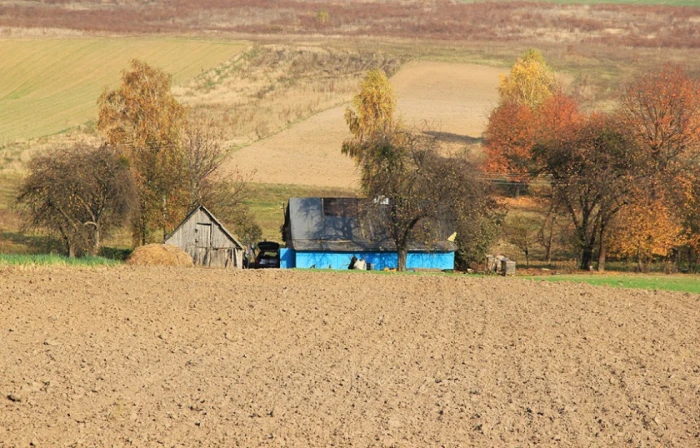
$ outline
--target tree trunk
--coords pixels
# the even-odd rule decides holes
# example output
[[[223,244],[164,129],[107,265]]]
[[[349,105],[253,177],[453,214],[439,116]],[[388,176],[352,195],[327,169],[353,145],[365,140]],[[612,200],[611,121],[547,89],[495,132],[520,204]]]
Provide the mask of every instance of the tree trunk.
[[[146,220],[144,216],[142,215],[139,220],[139,228],[141,240],[141,245],[146,245],[147,241],[147,233]]]
[[[547,240],[546,255],[547,263],[551,265],[552,257],[552,248],[554,229],[556,217],[552,217],[550,224],[549,233]]]
[[[526,267],[529,268],[529,250],[525,250],[524,252],[526,259]]]
[[[100,229],[97,225],[94,230],[93,240],[92,255],[96,257],[99,253],[100,245]]]
[[[580,269],[590,271],[592,263],[593,257],[594,247],[594,243],[589,243],[584,246],[581,257]]]
[[[594,252],[596,245],[596,238],[599,232],[597,223],[590,231],[590,237],[586,237],[586,233],[588,218],[582,220],[583,225],[579,231],[579,240],[583,245],[580,269],[589,271],[591,270]]]
[[[398,257],[398,263],[397,270],[401,272],[402,272],[406,271],[407,251],[406,247],[401,247],[397,249]]]
[[[642,258],[641,255],[641,245],[638,245],[637,250],[637,266],[638,272],[643,272]]]
[[[604,232],[601,228],[599,246],[598,262],[598,266],[597,268],[598,272],[604,272],[605,270],[606,255],[607,249],[605,242]]]

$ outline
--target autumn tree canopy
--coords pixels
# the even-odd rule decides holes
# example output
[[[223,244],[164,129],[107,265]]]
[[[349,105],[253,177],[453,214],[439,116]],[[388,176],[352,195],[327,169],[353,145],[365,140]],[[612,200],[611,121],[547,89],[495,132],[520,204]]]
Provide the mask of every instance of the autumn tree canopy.
[[[346,109],[345,118],[353,137],[343,143],[342,153],[354,158],[358,164],[364,156],[363,152],[366,147],[366,141],[375,138],[376,133],[391,135],[397,126],[394,117],[396,106],[396,99],[392,88],[384,71],[380,69],[369,70],[361,84],[359,93],[353,98],[352,106]]]
[[[109,145],[97,148],[81,144],[34,157],[28,164],[29,174],[22,183],[18,195],[18,202],[24,206],[23,212],[29,226],[44,228],[59,235],[69,256],[84,254],[97,255],[104,237],[127,220],[135,205],[135,186],[129,168],[128,161]]]
[[[556,92],[545,100],[537,109],[533,110],[524,105],[512,102],[501,104],[491,114],[484,136],[486,142],[484,170],[496,176],[502,177],[518,186],[527,185],[538,168],[532,150],[536,142],[554,143],[572,138],[571,133],[575,133],[578,125],[582,120],[577,103],[570,97],[560,92]]]
[[[647,72],[625,87],[618,112],[618,117],[624,129],[642,150],[641,156],[645,161],[645,169],[653,179],[640,195],[653,203],[671,219],[682,225],[686,243],[693,250],[697,251],[693,243],[697,240],[700,192],[697,186],[698,173],[700,173],[700,81],[690,77],[681,65],[667,64],[659,70]],[[650,235],[648,241],[668,241],[676,229],[669,226],[670,221],[660,221],[647,228],[656,231],[656,235]],[[648,251],[642,245],[641,257],[647,253],[658,254],[663,244],[650,243]]]
[[[625,87],[618,111],[619,119],[623,126],[646,152],[653,163],[650,168],[658,173],[666,172],[672,174],[680,172],[691,163],[700,162],[700,83],[686,74],[682,66],[667,64],[661,70],[644,73]]]
[[[636,197],[628,206],[624,207],[616,218],[610,239],[611,252],[623,258],[636,259],[640,270],[645,269],[654,256],[667,257],[674,248],[681,246],[685,241],[683,233],[683,227],[662,196],[652,198]]]
[[[141,151],[147,148],[154,150],[163,147],[175,147],[185,118],[185,111],[171,93],[172,78],[163,71],[135,58],[130,63],[130,69],[123,71],[120,88],[113,90],[105,89],[98,100],[99,109],[97,126],[107,142],[113,145],[122,145],[130,151]]]
[[[97,127],[108,143],[123,149],[133,168],[138,188],[139,210],[133,225],[135,239],[144,245],[149,238],[149,232],[157,228],[165,233],[168,228],[172,228],[182,217],[187,204],[187,198],[181,181],[185,176],[185,167],[179,143],[180,133],[185,120],[185,109],[179,104],[170,91],[172,80],[166,73],[139,60],[131,60],[130,69],[123,72],[120,87],[114,90],[105,89],[98,101],[99,110]]]
[[[466,238],[471,237],[480,242],[484,236],[482,231],[489,228],[487,221],[496,219],[496,204],[489,196],[488,187],[479,177],[475,166],[463,158],[444,157],[439,155],[437,139],[425,133],[398,129],[389,134],[375,133],[372,138],[365,140],[363,148],[365,155],[360,163],[372,166],[361,166],[363,189],[371,200],[365,214],[370,227],[382,234],[386,234],[395,243],[398,254],[398,270],[405,271],[409,242],[416,241],[430,244],[444,239],[456,230],[458,247]]]
[[[608,116],[593,113],[583,121],[569,124],[573,129],[564,131],[561,138],[538,142],[533,149],[533,154],[550,185],[549,193],[553,202],[562,206],[574,226],[581,255],[580,264],[581,269],[590,269],[596,248],[599,248],[599,268],[604,267],[606,234],[614,217],[630,200],[638,172],[636,150],[635,145],[628,141]]]
[[[234,171],[223,177],[220,169],[229,152],[221,144],[221,134],[212,122],[188,120],[185,108],[171,94],[171,77],[161,70],[141,61],[132,60],[129,69],[123,72],[120,88],[113,90],[105,89],[98,101],[99,109],[98,128],[108,142],[121,148],[125,157],[129,159],[137,186],[139,207],[132,224],[135,242],[145,244],[157,229],[164,235],[178,224],[188,211],[199,205],[205,205],[236,230],[248,243],[260,237],[261,232],[244,203],[248,176]]]
[[[531,150],[535,142],[535,131],[533,113],[527,106],[512,102],[499,105],[491,114],[484,137],[487,143],[484,149],[486,156],[484,167],[486,171],[503,176],[510,181],[521,183],[525,183],[530,179],[532,160]]]
[[[531,151],[539,134],[544,129],[556,129],[555,122],[561,116],[562,124],[571,119],[571,114],[576,112],[575,104],[561,93],[554,74],[539,51],[530,49],[514,63],[509,76],[501,75],[498,89],[499,93],[499,104],[492,112],[484,135],[486,156],[484,164],[485,171],[502,178],[514,184],[517,197],[521,186],[527,185],[534,169]]]
[[[553,72],[546,62],[543,55],[537,49],[528,49],[514,64],[511,68],[510,75],[500,75],[498,90],[501,104],[512,103],[523,105],[533,110],[538,107],[558,90],[558,84]]]

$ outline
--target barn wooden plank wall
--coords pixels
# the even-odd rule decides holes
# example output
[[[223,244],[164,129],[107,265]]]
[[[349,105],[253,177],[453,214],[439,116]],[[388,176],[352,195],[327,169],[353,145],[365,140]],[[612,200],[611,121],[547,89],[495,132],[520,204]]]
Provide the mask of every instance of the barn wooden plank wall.
[[[186,218],[184,222],[167,238],[166,243],[178,246],[190,254],[197,265],[241,268],[243,255],[242,250],[238,245],[210,215],[204,208],[200,207]]]

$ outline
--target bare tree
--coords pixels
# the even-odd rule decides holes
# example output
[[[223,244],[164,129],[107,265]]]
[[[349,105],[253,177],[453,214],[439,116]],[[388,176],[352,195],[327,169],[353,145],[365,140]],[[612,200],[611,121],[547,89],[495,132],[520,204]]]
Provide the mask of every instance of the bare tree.
[[[640,158],[633,143],[627,140],[607,117],[600,115],[591,115],[583,124],[579,125],[568,136],[541,142],[536,145],[533,152],[550,184],[549,199],[563,208],[574,226],[581,257],[580,269],[590,270],[596,248],[598,248],[598,270],[604,270],[606,254],[606,234],[615,215],[628,203],[640,179],[638,171]]]
[[[371,226],[377,232],[384,232],[395,244],[398,255],[398,270],[405,271],[409,242],[416,241],[433,246],[464,225],[465,220],[475,217],[489,201],[485,187],[476,175],[476,168],[465,159],[441,157],[438,153],[436,139],[426,134],[398,129],[391,132],[375,133],[373,138],[366,139],[363,143],[361,163],[363,186],[370,200],[369,215],[380,221]]]
[[[262,231],[245,202],[249,199],[249,182],[254,172],[246,174],[232,169],[227,174],[222,173],[222,166],[230,152],[222,144],[222,132],[212,121],[201,121],[199,122],[188,122],[181,135],[181,144],[186,167],[187,185],[189,196],[189,210],[199,205],[204,205],[224,222],[231,226],[233,230],[244,243],[253,243],[262,237]]]
[[[516,216],[506,227],[505,234],[507,235],[508,241],[522,251],[526,259],[526,266],[529,267],[529,260],[531,252],[537,240],[537,224],[532,219],[528,219],[521,216]]]
[[[222,138],[221,131],[212,122],[206,121],[188,122],[182,132],[180,139],[183,151],[186,168],[190,207],[193,208],[203,203],[203,199],[207,194],[215,180],[219,170],[228,155],[221,143]]]
[[[84,253],[94,255],[98,253],[102,240],[111,230],[125,222],[134,209],[136,201],[135,183],[129,169],[128,161],[113,148],[105,146],[98,148],[82,145],[78,145],[36,157],[29,162],[30,173],[21,186],[17,200],[24,208],[27,226],[45,228],[59,234],[64,242],[68,256]]]

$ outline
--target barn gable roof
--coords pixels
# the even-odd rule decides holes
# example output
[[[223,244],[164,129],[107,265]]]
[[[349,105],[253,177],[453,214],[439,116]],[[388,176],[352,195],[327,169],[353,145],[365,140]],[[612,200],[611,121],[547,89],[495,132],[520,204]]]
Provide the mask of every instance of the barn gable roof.
[[[243,244],[231,233],[227,230],[223,224],[203,205],[199,205],[192,210],[183,220],[165,239],[166,243],[173,235],[175,235],[184,224],[191,219],[193,215],[197,212],[201,210],[203,212],[211,219],[213,223],[217,225],[225,236],[231,241],[240,249],[244,248]]]
[[[368,239],[366,232],[362,231],[359,215],[362,202],[368,199],[356,198],[330,198],[309,197],[305,198],[289,198],[285,219],[285,237],[287,246],[299,251],[348,252],[391,252],[396,251],[396,246],[393,240],[387,236]],[[408,250],[412,252],[454,252],[457,246],[445,237],[443,240],[428,243],[409,241]]]

